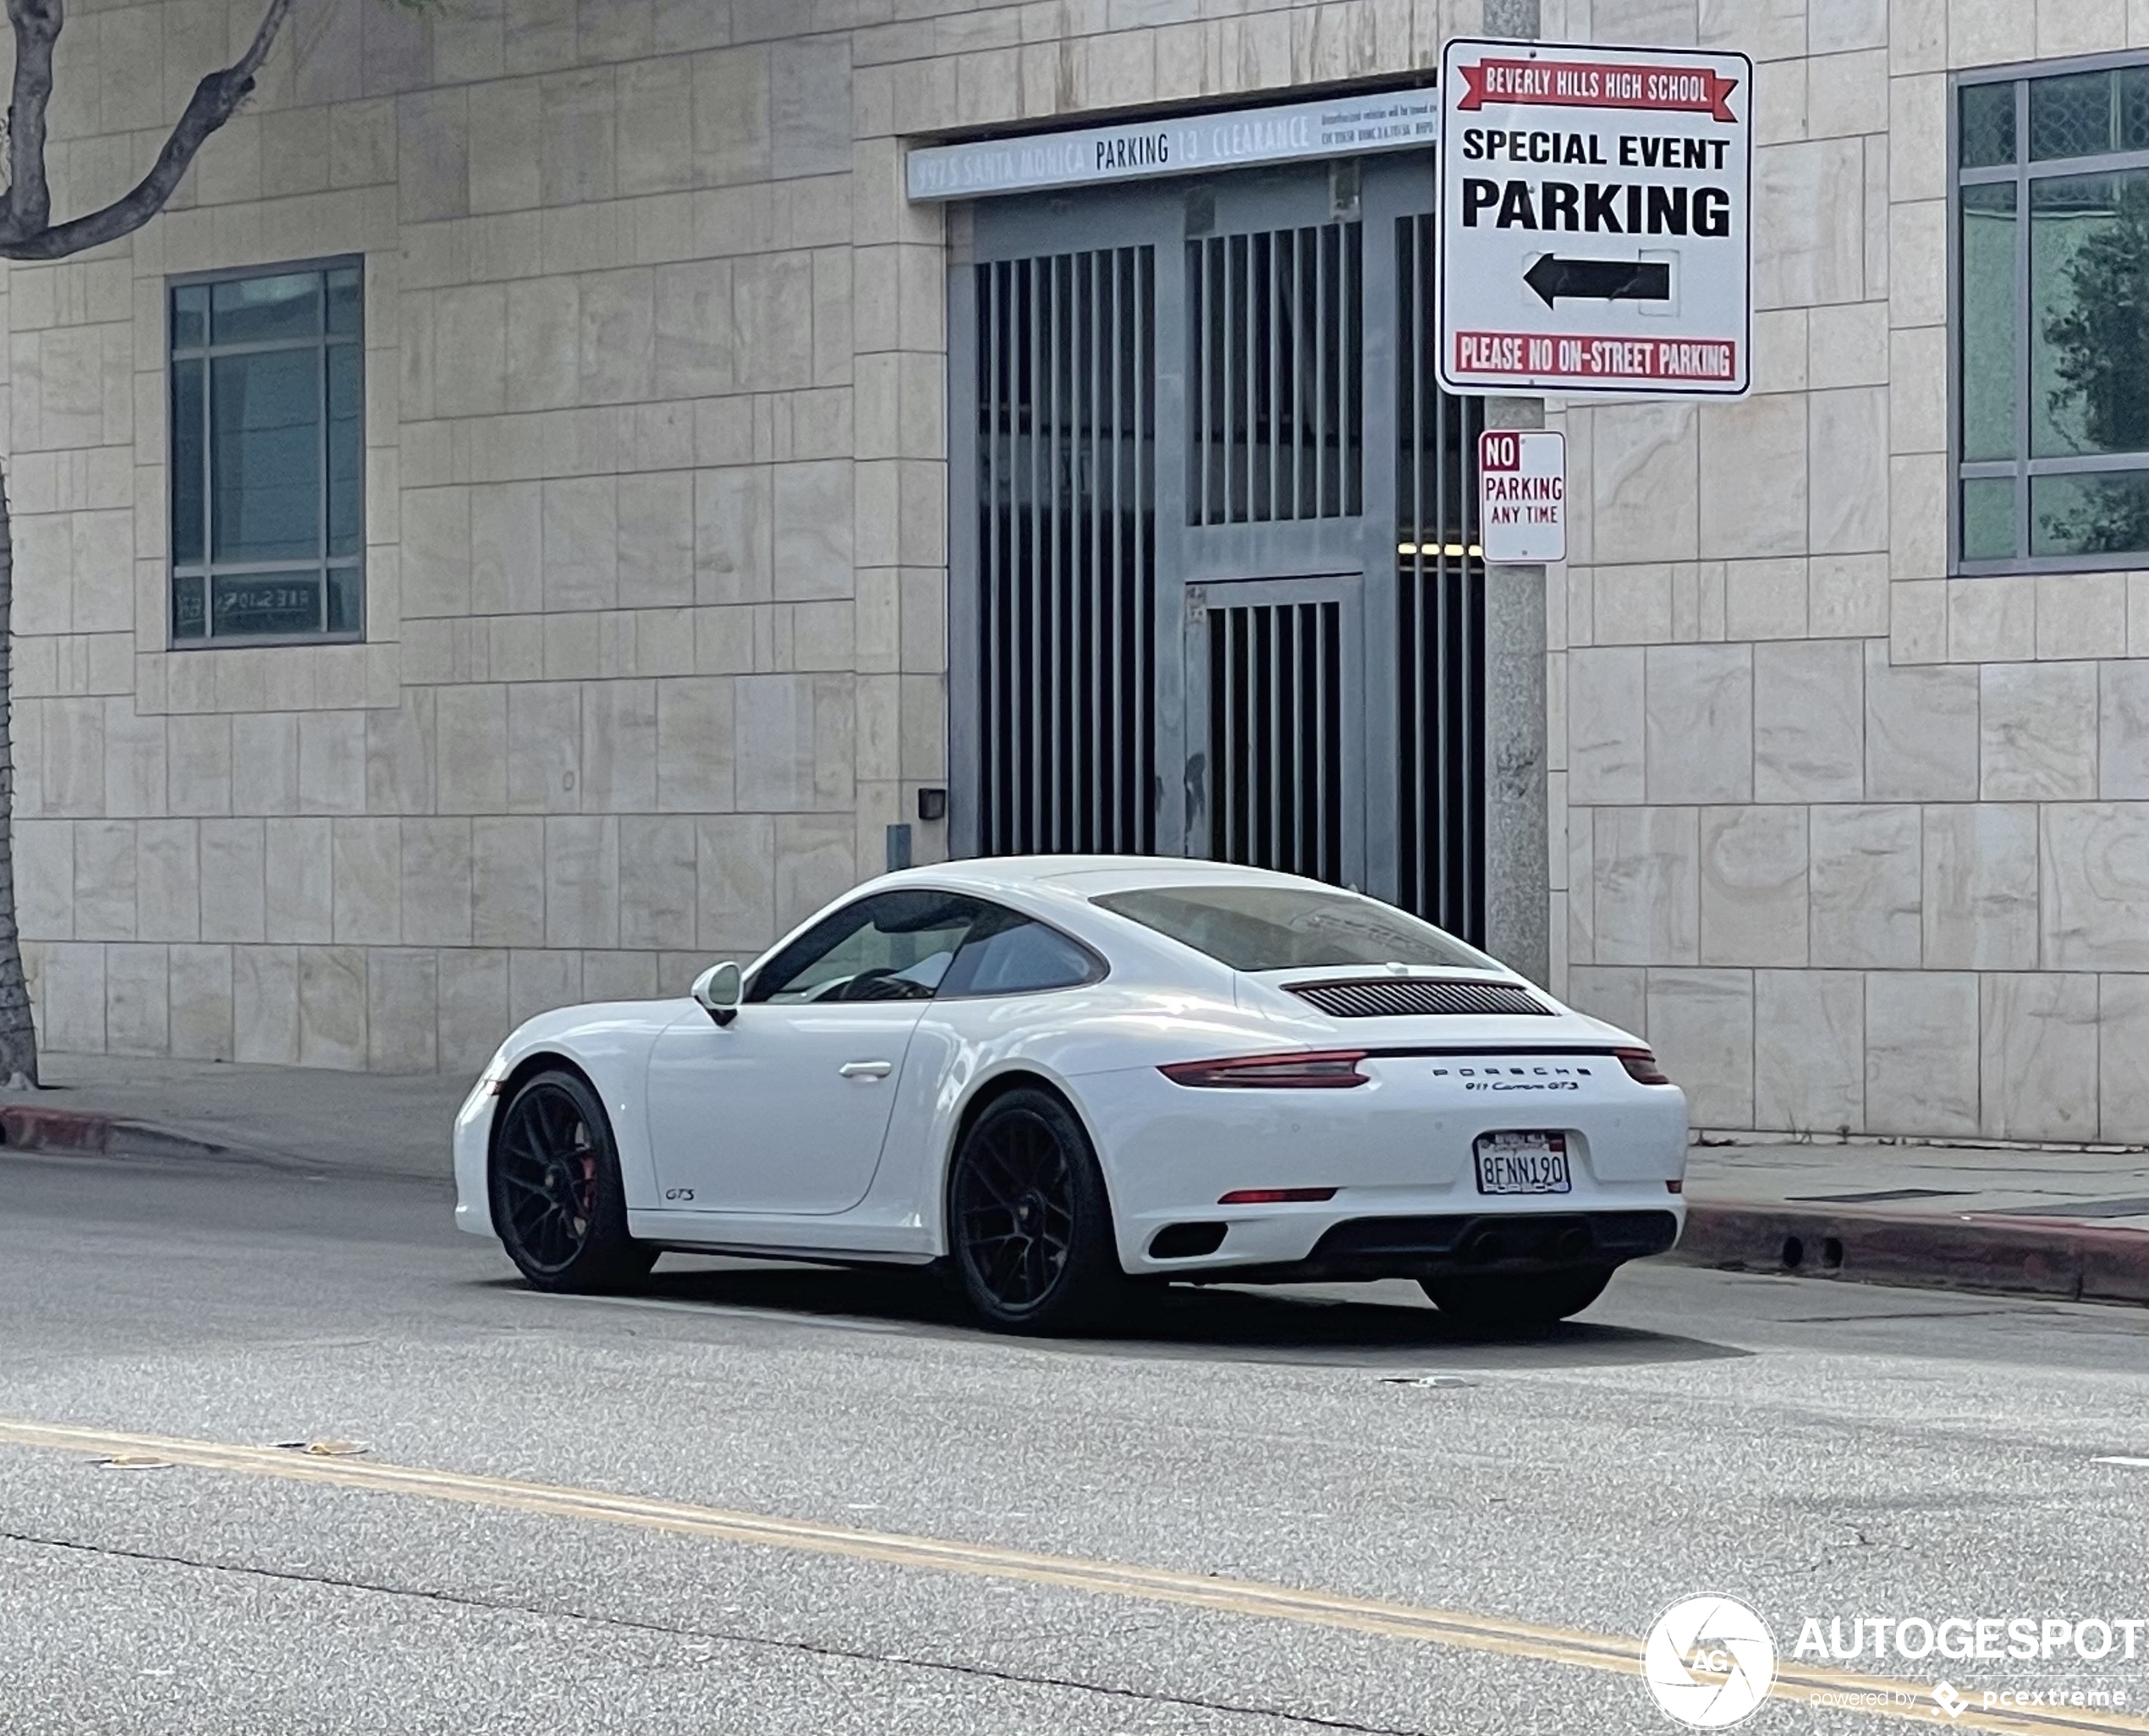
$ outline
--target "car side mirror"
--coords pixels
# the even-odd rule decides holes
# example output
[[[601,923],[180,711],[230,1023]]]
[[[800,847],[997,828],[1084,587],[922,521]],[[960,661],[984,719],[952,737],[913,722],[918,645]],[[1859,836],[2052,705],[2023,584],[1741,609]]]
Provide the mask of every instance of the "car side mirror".
[[[736,1018],[743,997],[743,975],[738,963],[727,960],[708,968],[694,981],[690,994],[718,1026],[727,1026]]]

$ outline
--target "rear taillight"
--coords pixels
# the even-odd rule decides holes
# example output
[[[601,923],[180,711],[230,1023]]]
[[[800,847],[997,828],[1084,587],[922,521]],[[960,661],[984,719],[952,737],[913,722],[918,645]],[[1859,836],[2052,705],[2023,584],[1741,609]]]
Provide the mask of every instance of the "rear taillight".
[[[1673,1083],[1660,1068],[1652,1052],[1648,1048],[1620,1050],[1614,1052],[1632,1080],[1641,1084],[1655,1085],[1667,1085]]]
[[[1237,1189],[1221,1195],[1218,1203],[1222,1205],[1254,1205],[1281,1203],[1321,1202],[1333,1199],[1338,1189],[1333,1187],[1310,1187],[1306,1188],[1275,1188]]]
[[[1167,1064],[1158,1069],[1175,1084],[1184,1086],[1216,1088],[1321,1089],[1351,1088],[1371,1082],[1357,1067],[1366,1057],[1364,1051],[1291,1052]]]

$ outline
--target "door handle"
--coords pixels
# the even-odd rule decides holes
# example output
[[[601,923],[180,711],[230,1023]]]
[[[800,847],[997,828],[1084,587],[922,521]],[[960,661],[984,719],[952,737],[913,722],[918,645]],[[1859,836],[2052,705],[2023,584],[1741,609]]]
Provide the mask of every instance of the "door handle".
[[[846,1079],[878,1080],[887,1076],[893,1071],[893,1063],[884,1060],[861,1060],[844,1063],[838,1067],[839,1075]]]

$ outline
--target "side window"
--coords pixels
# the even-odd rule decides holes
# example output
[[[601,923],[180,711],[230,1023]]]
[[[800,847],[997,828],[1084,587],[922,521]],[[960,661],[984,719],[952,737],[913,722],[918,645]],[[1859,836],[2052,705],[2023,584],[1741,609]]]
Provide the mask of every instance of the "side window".
[[[900,891],[874,895],[838,910],[793,942],[758,971],[745,997],[749,1003],[794,1003],[930,999],[947,972],[981,907],[975,901],[949,894],[923,891]]]
[[[2149,274],[2149,69],[2138,58],[2128,63],[2037,76],[1970,74],[1958,85],[1954,178],[1956,269],[1955,571],[1968,573],[2139,566],[2149,548],[2149,333],[2142,313]]]
[[[942,998],[1032,993],[1072,987],[1100,980],[1106,974],[1102,961],[1086,948],[1049,926],[1003,908],[987,906],[970,931],[939,987]]]

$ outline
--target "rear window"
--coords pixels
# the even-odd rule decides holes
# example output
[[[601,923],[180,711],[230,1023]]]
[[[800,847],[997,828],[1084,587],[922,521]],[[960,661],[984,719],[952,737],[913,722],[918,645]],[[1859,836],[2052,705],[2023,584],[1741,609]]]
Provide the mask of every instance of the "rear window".
[[[1150,888],[1098,895],[1091,902],[1174,939],[1243,972],[1390,964],[1415,967],[1498,969],[1491,959],[1400,909],[1359,895],[1313,888],[1228,884]]]

